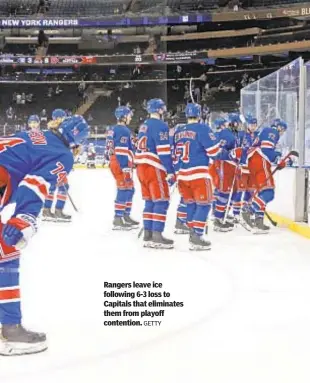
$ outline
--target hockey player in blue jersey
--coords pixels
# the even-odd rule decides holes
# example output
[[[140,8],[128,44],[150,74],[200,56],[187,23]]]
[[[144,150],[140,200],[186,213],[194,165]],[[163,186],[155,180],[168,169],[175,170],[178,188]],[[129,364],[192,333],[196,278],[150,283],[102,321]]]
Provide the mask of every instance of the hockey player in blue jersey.
[[[133,173],[133,168],[134,156],[131,138],[131,130],[126,126],[130,124],[132,117],[132,110],[126,106],[119,106],[115,111],[115,115],[117,122],[108,132],[107,137],[106,144],[110,159],[109,167],[115,179],[117,188],[117,193],[115,201],[115,211],[113,223],[113,230],[130,230],[138,227],[139,223],[130,217],[134,192]]]
[[[274,198],[274,192],[275,186],[271,168],[272,164],[277,164],[278,168],[283,168],[287,165],[292,165],[292,160],[290,157],[285,161],[281,159],[281,153],[275,149],[280,137],[287,130],[287,126],[286,122],[280,119],[275,119],[270,126],[263,129],[254,141],[253,146],[248,152],[247,158],[251,181],[250,185],[255,191],[249,206],[242,210],[242,222],[244,227],[256,234],[263,234],[268,232],[270,228],[264,224],[264,214],[267,204],[271,202]],[[254,220],[251,218],[254,214]]]
[[[235,132],[239,123],[239,116],[236,114],[230,114],[228,121],[221,119],[215,120],[216,136],[220,143],[221,148],[227,153],[231,154],[225,161],[216,161],[212,166],[212,173],[216,190],[217,189],[214,213],[214,231],[227,232],[233,230],[234,224],[228,221],[224,222],[225,213],[228,208],[229,196],[231,191],[235,186],[235,176],[237,169],[237,161],[235,160],[236,138]],[[240,151],[237,152],[240,156]],[[216,179],[214,176],[215,173]]]
[[[177,214],[174,232],[176,234],[189,234],[190,230],[186,223],[187,213],[187,206],[185,202],[184,201],[183,197],[181,197],[177,209]],[[181,129],[186,125],[184,124],[177,124],[175,127],[169,130],[169,134],[171,147],[171,151],[173,156],[173,161],[175,164],[174,151],[175,153],[174,142],[174,135]]]
[[[142,196],[145,201],[145,205],[143,214],[144,236],[144,247],[163,248],[169,249],[173,247],[173,240],[165,238],[162,234],[165,227],[166,217],[170,199],[169,184],[173,183],[175,178],[172,160],[171,149],[169,139],[169,130],[167,125],[163,120],[163,116],[166,110],[166,106],[163,100],[159,99],[150,99],[147,104],[147,110],[149,117],[140,127],[138,137],[138,144],[135,159],[137,166],[137,173],[141,186]]]
[[[72,218],[71,215],[66,214],[63,212],[66,203],[69,186],[66,179],[65,182],[61,182],[60,184],[54,185],[51,186],[45,202],[43,211],[42,212],[42,218],[44,221],[61,222],[70,222]],[[49,129],[58,131],[57,130],[59,127],[67,117],[67,113],[62,109],[55,109],[52,113],[52,120],[48,124]],[[52,208],[55,200],[55,210],[53,213]]]
[[[221,152],[220,143],[208,125],[200,122],[201,112],[201,107],[197,104],[190,103],[186,107],[185,112],[187,119],[187,124],[176,133],[174,138],[175,146],[175,155],[177,159],[176,172],[179,191],[187,205],[187,224],[191,230],[189,241],[190,243],[190,250],[207,250],[211,248],[211,243],[203,238],[205,228],[213,198],[212,185],[212,181],[209,169],[211,158],[217,158]]]
[[[257,119],[250,115],[246,115],[246,130],[242,130],[238,132],[237,141],[237,146],[243,148],[242,156],[239,165],[239,169],[238,175],[236,178],[236,190],[232,197],[232,201],[233,213],[235,220],[235,222],[239,222],[239,218],[241,209],[243,205],[248,203],[253,193],[253,184],[250,189],[250,173],[247,164],[247,153],[252,146],[255,140],[258,135]]]
[[[0,322],[2,326],[0,333],[0,355],[18,355],[35,353],[44,351],[47,347],[45,334],[28,331],[22,325],[22,320],[19,281],[19,265],[20,249],[26,246],[29,240],[37,232],[37,218],[42,208],[50,187],[61,181],[71,171],[73,164],[73,156],[71,150],[81,143],[88,135],[89,129],[87,124],[81,116],[74,116],[61,124],[57,130],[44,132],[40,131],[30,131],[7,137],[0,138],[0,203],[1,209],[12,203],[16,203],[13,215],[5,222],[0,222],[0,246],[1,250],[0,257]]]

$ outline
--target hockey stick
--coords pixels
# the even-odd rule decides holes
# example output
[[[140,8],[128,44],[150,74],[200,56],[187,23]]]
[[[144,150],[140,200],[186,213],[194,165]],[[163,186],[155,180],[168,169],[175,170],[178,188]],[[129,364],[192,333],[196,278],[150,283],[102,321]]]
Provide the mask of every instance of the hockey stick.
[[[189,86],[190,95],[192,103],[195,103],[194,96],[193,98],[192,85],[193,79],[191,76]]]
[[[272,225],[276,227],[277,225],[278,227],[278,223],[274,220],[272,218],[267,211],[265,211],[265,215]]]
[[[67,192],[68,198],[71,204],[75,211],[75,212],[79,212],[79,211],[74,202],[67,188]]]

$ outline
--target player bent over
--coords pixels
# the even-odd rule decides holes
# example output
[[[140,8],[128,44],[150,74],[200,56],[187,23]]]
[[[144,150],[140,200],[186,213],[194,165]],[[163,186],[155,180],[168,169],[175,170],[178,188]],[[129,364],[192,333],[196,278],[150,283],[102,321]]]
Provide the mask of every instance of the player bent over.
[[[253,148],[250,149],[248,155],[248,166],[250,173],[250,186],[256,189],[248,206],[242,212],[242,223],[245,228],[255,234],[261,234],[268,233],[270,228],[264,224],[264,216],[266,205],[274,199],[274,190],[275,186],[271,168],[272,164],[277,164],[279,168],[283,168],[287,165],[291,165],[293,161],[289,158],[285,161],[281,161],[281,153],[275,149],[279,141],[281,135],[283,135],[287,129],[287,123],[279,119],[275,119],[270,126],[263,129],[253,143]],[[251,219],[254,214],[254,221]]]
[[[216,158],[221,152],[220,143],[208,125],[200,122],[201,112],[201,105],[191,103],[186,106],[185,112],[187,120],[187,124],[175,134],[174,140],[175,146],[175,156],[177,160],[176,172],[179,191],[187,206],[187,224],[191,230],[189,239],[190,245],[190,250],[207,250],[211,248],[211,243],[203,238],[206,224],[213,199],[212,182],[209,170],[210,162],[210,158]]]
[[[147,104],[147,110],[149,117],[140,127],[138,138],[138,144],[135,157],[135,161],[137,165],[137,173],[141,186],[142,192],[142,196],[145,201],[145,205],[143,215],[144,237],[144,247],[173,249],[173,240],[165,238],[162,234],[165,227],[166,217],[170,198],[168,181],[171,185],[174,180],[174,171],[172,161],[171,149],[169,141],[169,130],[167,124],[161,120],[166,110],[166,106],[163,100],[159,99],[150,99]]]
[[[37,230],[37,219],[49,190],[50,185],[54,185],[71,171],[74,162],[71,149],[77,145],[88,136],[89,128],[83,117],[75,116],[62,123],[57,130],[42,132],[36,132],[30,131],[17,134],[12,136],[0,138],[0,182],[1,208],[11,203],[15,203],[15,211],[11,218],[5,223],[0,223],[0,245],[1,249],[0,258],[0,322],[2,326],[0,333],[0,355],[21,355],[41,352],[47,349],[46,334],[26,330],[22,325],[21,303],[19,281],[19,267],[20,249],[25,246]]]
[[[120,106],[115,111],[115,116],[117,120],[117,124],[111,128],[108,132],[106,143],[110,158],[110,169],[116,181],[117,189],[117,193],[115,201],[115,214],[113,222],[113,230],[130,230],[138,227],[139,223],[130,217],[133,195],[134,195],[133,172],[133,152],[130,129],[126,126],[130,124],[132,117],[132,111],[127,106]]]

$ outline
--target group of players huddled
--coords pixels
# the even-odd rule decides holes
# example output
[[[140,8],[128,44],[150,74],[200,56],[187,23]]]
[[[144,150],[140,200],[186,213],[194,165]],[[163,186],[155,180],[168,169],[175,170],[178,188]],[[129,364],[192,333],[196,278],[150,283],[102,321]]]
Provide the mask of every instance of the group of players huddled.
[[[269,227],[264,224],[264,217],[266,205],[273,200],[275,187],[272,171],[272,164],[279,169],[292,164],[292,159],[289,155],[283,159],[276,147],[282,134],[287,130],[286,122],[277,118],[267,127],[259,129],[256,117],[249,115],[245,117],[237,113],[230,113],[227,118],[220,118],[214,121],[213,129],[201,119],[201,106],[195,103],[188,103],[185,110],[187,122],[170,130],[164,120],[166,105],[162,99],[151,99],[147,104],[148,117],[140,127],[138,135],[134,140],[128,127],[132,118],[132,110],[122,105],[115,110],[117,124],[109,129],[106,144],[110,159],[110,168],[117,185],[113,230],[132,230],[140,224],[130,216],[134,191],[133,171],[135,167],[145,203],[143,215],[143,246],[158,249],[169,249],[174,247],[174,241],[163,236],[171,192],[176,184],[181,197],[177,212],[175,233],[189,235],[189,250],[209,250],[212,244],[207,239],[209,214],[213,213],[214,231],[227,232],[233,230],[235,225],[240,223],[244,228],[256,234],[269,232]]]

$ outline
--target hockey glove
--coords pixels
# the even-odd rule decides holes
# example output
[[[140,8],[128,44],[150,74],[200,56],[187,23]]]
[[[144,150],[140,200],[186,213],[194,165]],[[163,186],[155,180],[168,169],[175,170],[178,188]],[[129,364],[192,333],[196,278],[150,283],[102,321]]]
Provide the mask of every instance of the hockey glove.
[[[240,161],[242,154],[242,148],[236,148],[232,149],[229,153],[229,155],[228,155],[231,160],[240,162]]]
[[[28,243],[30,239],[37,231],[37,226],[36,219],[34,216],[27,214],[19,214],[15,217],[12,217],[4,226],[2,232],[2,236],[6,244],[10,246],[16,246],[17,248],[21,248],[25,247]]]
[[[288,156],[285,160],[280,158],[278,159],[277,164],[277,169],[280,170],[284,169],[287,166],[292,166],[293,164],[293,162],[291,158],[289,157]]]
[[[169,187],[170,187],[174,185],[176,181],[176,176],[173,174],[168,174],[166,177],[167,183],[168,181]]]

